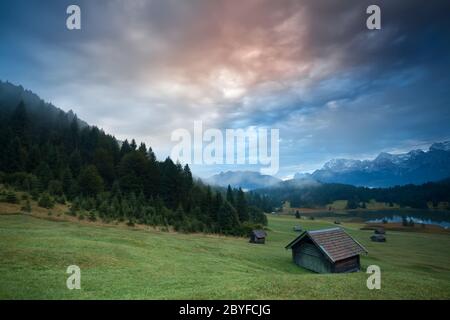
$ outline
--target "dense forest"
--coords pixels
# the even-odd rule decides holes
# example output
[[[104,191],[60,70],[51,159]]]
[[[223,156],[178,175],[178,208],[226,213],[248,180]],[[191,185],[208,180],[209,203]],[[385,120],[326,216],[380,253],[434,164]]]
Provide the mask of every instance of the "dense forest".
[[[63,203],[70,202],[70,215],[85,215],[92,220],[96,219],[126,221],[130,226],[139,223],[167,227],[171,226],[176,230],[188,232],[209,232],[236,235],[243,235],[250,229],[267,223],[266,217],[260,208],[264,206],[265,198],[255,194],[247,195],[240,189],[213,189],[194,179],[188,165],[182,166],[169,158],[158,162],[152,149],[143,143],[137,144],[135,140],[121,142],[94,126],[89,126],[71,113],[67,113],[41,101],[29,107],[23,100],[14,106],[0,98],[0,183],[10,187],[28,192],[34,200],[38,201],[40,206],[51,208],[55,202]]]
[[[283,201],[289,201],[292,207],[323,207],[331,203],[336,200],[348,200],[347,209],[364,208],[366,203],[373,199],[378,202],[389,203],[392,207],[394,203],[404,207],[408,207],[420,209],[428,208],[428,203],[435,207],[441,202],[445,202],[450,203],[450,178],[439,182],[432,182],[420,185],[408,185],[385,188],[376,188],[356,187],[351,185],[341,184],[323,184],[317,183],[300,185],[291,181],[284,182],[274,187],[254,191],[263,197],[270,195],[267,206],[279,207]]]

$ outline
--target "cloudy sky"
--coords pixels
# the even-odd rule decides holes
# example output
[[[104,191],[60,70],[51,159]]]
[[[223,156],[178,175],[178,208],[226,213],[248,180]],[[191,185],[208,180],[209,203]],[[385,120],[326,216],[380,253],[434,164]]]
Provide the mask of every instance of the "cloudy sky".
[[[223,129],[257,127],[280,129],[280,177],[287,177],[295,173],[314,170],[331,158],[370,158],[381,152],[400,152],[416,148],[427,148],[431,142],[450,139],[450,34],[450,1],[421,1],[409,0],[381,1],[349,0],[345,1],[257,0],[177,0],[21,1],[0,1],[0,79],[22,85],[64,110],[72,109],[83,119],[102,128],[120,139],[133,138],[151,145],[161,159],[166,157],[175,143],[170,141],[171,133],[178,128],[193,130],[193,122],[201,120],[206,127]],[[72,3],[81,7],[82,30],[70,31],[66,28],[66,7]],[[366,25],[366,9],[371,3],[381,6],[382,30],[367,30]],[[207,176],[222,170],[258,169],[251,166],[194,166],[193,172],[201,176]]]

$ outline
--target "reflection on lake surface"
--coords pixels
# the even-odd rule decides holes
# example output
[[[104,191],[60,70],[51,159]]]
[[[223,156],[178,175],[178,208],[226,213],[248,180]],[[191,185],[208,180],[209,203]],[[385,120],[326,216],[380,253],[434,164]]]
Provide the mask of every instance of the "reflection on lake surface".
[[[404,216],[408,221],[412,220],[414,223],[421,224],[439,225],[445,228],[450,228],[450,211],[420,210],[373,210],[369,211],[352,211],[343,213],[329,212],[322,212],[314,215],[318,217],[323,217],[358,218],[370,223],[380,223],[384,220],[390,223],[401,223]]]

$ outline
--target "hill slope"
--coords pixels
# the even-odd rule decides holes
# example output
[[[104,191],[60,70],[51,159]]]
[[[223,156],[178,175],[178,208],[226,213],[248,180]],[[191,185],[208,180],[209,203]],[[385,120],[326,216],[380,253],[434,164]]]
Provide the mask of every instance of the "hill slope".
[[[363,272],[348,274],[316,274],[298,267],[292,262],[291,253],[283,247],[297,235],[291,228],[299,221],[290,217],[269,217],[268,240],[265,245],[253,245],[243,238],[190,234],[171,233],[115,227],[101,227],[84,224],[48,221],[23,215],[5,216],[0,215],[0,243],[10,244],[0,247],[0,270],[2,277],[0,284],[0,299],[450,299],[450,236],[442,234],[420,234],[413,232],[390,232],[388,244],[375,243],[368,240],[372,232],[359,230],[360,225],[346,224],[345,229],[369,250],[369,256],[362,256],[363,271],[371,264],[380,265],[382,272],[382,290],[368,290],[366,286],[367,273]],[[68,290],[66,286],[66,268],[73,263],[81,268],[81,290]],[[302,220],[302,226],[307,229],[315,229],[333,226],[332,222]]]
[[[262,211],[254,206],[258,203],[246,201],[246,195],[235,190],[230,190],[230,199],[236,199],[236,203],[227,200],[220,190],[214,190],[194,181],[189,165],[183,166],[167,158],[163,161],[158,161],[152,149],[142,143],[138,144],[134,139],[119,144],[115,137],[94,126],[79,121],[74,114],[67,113],[43,101],[36,95],[18,86],[7,83],[0,83],[0,145],[2,149],[0,156],[0,184],[30,193],[34,200],[38,200],[51,209],[55,201],[63,203],[69,200],[72,204],[71,209],[74,214],[93,216],[104,220],[127,221],[131,225],[137,222],[142,224],[172,226],[176,229],[189,232],[204,231],[236,235],[245,234],[247,229],[257,223],[265,223],[266,219]]]

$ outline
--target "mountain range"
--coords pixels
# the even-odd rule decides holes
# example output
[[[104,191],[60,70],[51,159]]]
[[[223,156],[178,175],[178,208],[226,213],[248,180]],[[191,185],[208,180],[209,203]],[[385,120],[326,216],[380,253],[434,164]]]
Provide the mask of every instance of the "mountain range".
[[[427,151],[417,149],[403,154],[380,153],[374,160],[337,159],[333,159],[324,164],[322,168],[310,173],[297,173],[289,183],[293,185],[309,185],[315,183],[339,183],[357,186],[374,187],[389,187],[400,185],[414,184],[418,185],[428,182],[438,181],[450,177],[450,141],[433,143]],[[204,180],[204,182],[214,185],[225,187],[229,185],[235,188],[241,187],[246,190],[275,187],[283,180],[267,175],[262,175],[258,172],[246,171],[227,171],[213,176]]]
[[[416,184],[441,180],[450,177],[450,141],[446,141],[432,144],[427,151],[419,150],[413,150],[407,153],[398,154],[384,153],[380,153],[375,159],[371,160],[335,159],[328,162],[320,169],[315,171],[311,174],[296,174],[293,179],[301,179],[308,178],[325,183],[339,183],[370,187],[388,187],[397,185]]]

